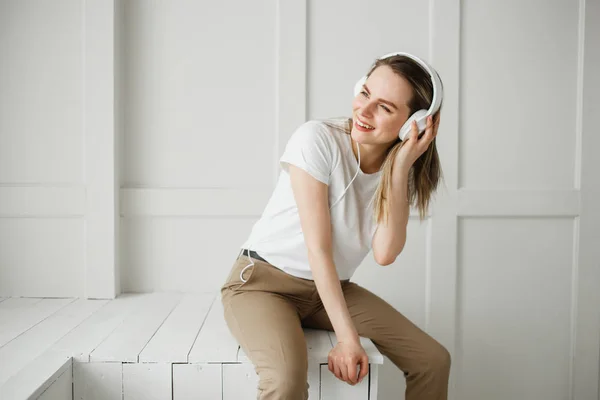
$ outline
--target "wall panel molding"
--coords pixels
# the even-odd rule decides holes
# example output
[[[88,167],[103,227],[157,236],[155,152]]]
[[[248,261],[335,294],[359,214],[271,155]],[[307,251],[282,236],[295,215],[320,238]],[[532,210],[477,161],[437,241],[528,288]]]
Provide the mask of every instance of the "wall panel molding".
[[[81,185],[2,185],[0,188],[0,218],[81,218],[85,217],[85,203],[86,191],[85,186]]]
[[[276,61],[277,65],[275,114],[276,114],[274,155],[274,182],[276,182],[279,171],[278,161],[292,133],[306,120],[307,82],[306,78],[307,68],[307,0],[290,1],[278,0],[277,4]]]
[[[87,186],[86,206],[85,243],[84,253],[85,261],[85,286],[84,293],[87,298],[115,298],[120,292],[118,280],[118,256],[117,252],[118,234],[118,176],[116,155],[118,151],[115,117],[115,1],[88,0],[83,3],[82,18],[83,33],[82,48],[84,117],[83,121],[85,182]]]
[[[578,190],[545,190],[533,191],[513,190],[482,190],[460,189],[458,193],[458,205],[457,216],[462,217],[509,217],[513,216],[526,217],[574,217],[580,215],[580,194]]]
[[[600,92],[600,76],[597,72],[600,68],[600,47],[597,42],[600,37],[600,3],[596,1],[579,0],[579,73],[583,74],[578,80],[578,137],[576,162],[581,165],[576,166],[575,187],[580,188],[581,202],[580,214],[574,232],[574,252],[573,301],[575,314],[572,319],[574,345],[572,362],[570,399],[577,400],[600,398],[600,316],[598,309],[600,302],[600,291],[598,287],[600,280],[600,181],[599,177],[600,163],[597,152],[600,147],[600,137],[597,130],[600,125],[600,100],[597,94]]]

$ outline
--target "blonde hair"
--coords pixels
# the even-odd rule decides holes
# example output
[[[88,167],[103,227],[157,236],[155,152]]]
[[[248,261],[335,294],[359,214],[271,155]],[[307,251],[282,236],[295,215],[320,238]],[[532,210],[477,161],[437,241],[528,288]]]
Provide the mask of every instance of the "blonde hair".
[[[414,163],[409,170],[408,183],[408,201],[411,207],[418,207],[420,221],[424,220],[430,204],[431,199],[437,188],[440,181],[443,177],[435,137],[428,148]],[[384,65],[388,66],[396,73],[408,81],[413,89],[413,96],[408,104],[411,115],[419,109],[429,109],[433,96],[433,87],[429,75],[422,67],[409,57],[399,55],[377,60],[368,73],[367,77],[377,68]],[[389,215],[389,195],[392,185],[392,168],[395,157],[406,141],[402,141],[398,138],[390,147],[381,168],[382,174],[374,196],[374,218],[377,223],[386,222]],[[329,126],[339,129],[350,135],[352,127],[352,118],[334,118],[322,121]],[[439,111],[434,116],[434,122],[441,111],[441,106]]]

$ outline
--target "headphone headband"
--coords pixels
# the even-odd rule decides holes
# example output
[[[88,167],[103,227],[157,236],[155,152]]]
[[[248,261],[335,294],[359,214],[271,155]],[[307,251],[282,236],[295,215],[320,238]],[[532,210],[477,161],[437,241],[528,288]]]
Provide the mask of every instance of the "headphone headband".
[[[410,58],[419,64],[429,75],[431,79],[433,88],[433,97],[431,105],[426,115],[431,115],[435,113],[440,107],[443,95],[443,86],[440,78],[437,72],[430,64],[418,57],[414,55],[408,53],[402,52],[396,52],[390,53],[379,58],[383,59],[398,55],[406,56]]]

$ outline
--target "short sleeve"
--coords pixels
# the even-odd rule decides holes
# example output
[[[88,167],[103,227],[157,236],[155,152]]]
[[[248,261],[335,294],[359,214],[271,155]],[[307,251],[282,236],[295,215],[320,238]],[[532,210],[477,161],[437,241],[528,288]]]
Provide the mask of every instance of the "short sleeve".
[[[302,169],[318,180],[326,184],[329,184],[333,161],[333,141],[329,132],[322,124],[313,121],[309,121],[300,126],[291,136],[280,159],[280,164],[285,172],[289,172],[289,164],[293,165]]]

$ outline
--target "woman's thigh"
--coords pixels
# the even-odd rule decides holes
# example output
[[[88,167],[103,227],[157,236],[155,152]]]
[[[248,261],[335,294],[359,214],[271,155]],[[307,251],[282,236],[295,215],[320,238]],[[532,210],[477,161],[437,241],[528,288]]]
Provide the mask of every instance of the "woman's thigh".
[[[351,317],[359,336],[371,339],[381,353],[389,357],[402,371],[419,368],[419,364],[428,363],[433,355],[443,350],[440,344],[428,334],[421,329],[388,303],[370,291],[352,282],[342,285],[345,298]],[[320,307],[316,313],[301,321],[303,326],[312,328],[334,330],[324,308]]]
[[[267,266],[257,264],[244,272],[245,283],[239,279],[239,272],[248,262],[237,260],[228,279],[221,289],[225,320],[229,329],[255,367],[260,379],[259,389],[263,391],[280,390],[283,381],[286,386],[296,385],[300,391],[307,391],[307,347],[297,308],[291,299],[278,293],[263,289],[277,284],[269,281],[275,279]]]
[[[284,370],[293,364],[305,372],[307,368],[307,350],[305,338],[299,317],[295,307],[290,301],[279,295],[266,292],[249,291],[223,296],[224,316],[229,329],[259,373],[264,369]]]

